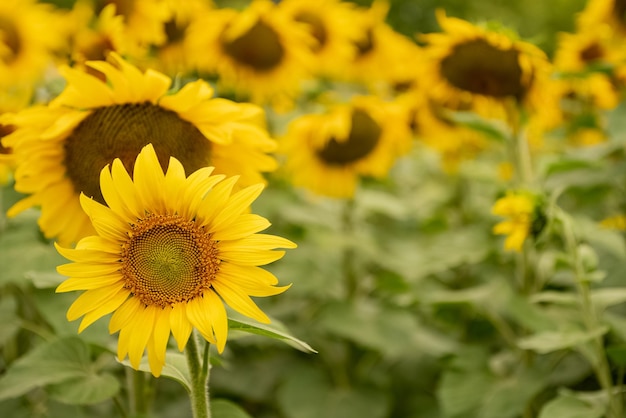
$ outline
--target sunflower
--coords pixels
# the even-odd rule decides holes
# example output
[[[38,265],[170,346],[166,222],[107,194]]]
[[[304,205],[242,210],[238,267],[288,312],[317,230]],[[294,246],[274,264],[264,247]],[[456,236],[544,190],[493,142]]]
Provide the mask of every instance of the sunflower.
[[[163,26],[169,16],[169,11],[165,0],[89,0],[90,4],[96,15],[99,15],[103,9],[112,4],[115,5],[116,14],[123,18],[125,30],[124,35],[128,42],[145,47],[152,44],[158,45],[164,43],[166,39],[165,31]]]
[[[54,53],[62,48],[64,40],[61,15],[54,10],[50,4],[39,3],[35,0],[3,0],[0,4],[0,84],[3,88],[16,84],[37,82],[42,75],[45,69],[53,63]]]
[[[190,73],[192,67],[190,58],[185,47],[186,39],[189,34],[188,30],[193,21],[211,10],[212,6],[212,2],[205,0],[187,0],[183,2],[176,0],[166,0],[169,12],[169,18],[164,22],[165,41],[157,45],[153,45],[151,53],[146,55],[146,62],[141,65],[146,68],[152,68],[173,76]]]
[[[505,196],[497,200],[492,208],[492,214],[507,218],[506,220],[500,222],[493,227],[493,234],[506,235],[504,246],[506,250],[510,250],[520,252],[527,237],[532,233],[539,232],[534,230],[539,223],[541,217],[536,200],[530,193],[525,192],[521,192],[508,191]]]
[[[411,144],[410,133],[402,111],[394,104],[384,102],[374,96],[355,96],[350,103],[338,105],[322,114],[308,114],[295,119],[289,124],[282,150],[286,157],[285,168],[295,185],[302,186],[322,195],[334,197],[350,197],[354,195],[358,180],[361,176],[384,177],[399,156],[409,151]]]
[[[138,54],[139,46],[131,44],[125,34],[124,16],[116,14],[116,4],[108,4],[102,9],[99,15],[95,15],[93,9],[88,0],[80,0],[75,3],[71,12],[67,17],[68,24],[72,24],[69,43],[69,60],[73,66],[102,77],[103,75],[84,65],[86,61],[105,60],[109,52],[114,51],[121,55],[132,54]]]
[[[285,253],[275,248],[295,248],[295,244],[281,237],[258,233],[271,225],[265,218],[248,212],[249,207],[262,191],[261,183],[231,193],[237,178],[212,174],[212,167],[201,168],[186,178],[183,164],[171,157],[166,173],[162,171],[160,161],[150,143],[138,154],[132,180],[121,160],[116,159],[101,171],[100,182],[106,206],[81,194],[80,201],[97,234],[80,239],[75,249],[57,248],[62,255],[74,263],[58,266],[58,273],[70,277],[58,286],[57,292],[84,291],[68,309],[67,318],[71,321],[83,317],[79,327],[79,333],[99,318],[113,312],[108,326],[111,333],[119,332],[117,355],[121,361],[128,355],[131,364],[136,370],[146,349],[152,374],[159,377],[165,361],[165,354],[170,334],[176,339],[179,350],[183,350],[194,328],[221,353],[226,344],[228,328],[225,304],[242,314],[264,323],[271,322],[249,296],[269,296],[284,292],[290,286],[276,287],[277,279],[271,273],[258,267],[280,259]]]
[[[313,65],[311,47],[314,43],[305,26],[294,21],[279,7],[267,0],[254,0],[245,10],[223,9],[212,10],[197,20],[190,26],[187,45],[189,55],[194,57],[196,67],[200,71],[218,75],[219,88],[256,103],[270,103],[278,107],[289,105],[300,90],[302,81],[309,77]]]
[[[262,172],[276,169],[276,161],[266,153],[274,150],[276,145],[264,127],[264,115],[259,107],[249,104],[238,104],[225,99],[213,98],[213,91],[206,82],[199,80],[186,84],[176,93],[166,94],[172,81],[166,76],[151,69],[143,73],[112,52],[111,62],[99,61],[86,62],[87,66],[105,75],[106,81],[76,69],[64,67],[60,70],[67,80],[66,88],[49,105],[33,107],[14,114],[2,115],[0,123],[15,125],[17,130],[3,139],[3,146],[12,148],[16,157],[16,190],[29,196],[15,204],[8,212],[10,217],[31,206],[41,206],[40,226],[46,237],[55,237],[62,243],[70,243],[94,231],[79,205],[78,196],[81,192],[103,203],[98,181],[99,171],[115,158],[120,158],[130,172],[140,148],[152,142],[165,168],[169,156],[175,156],[189,172],[208,165],[214,166],[217,173],[241,176],[241,185],[263,182]]]
[[[607,25],[613,32],[622,37],[626,36],[626,1],[622,0],[589,0],[584,9],[578,16],[577,22],[577,27],[583,30],[593,28],[597,28],[602,25]]]
[[[554,60],[555,69],[560,73],[563,95],[586,103],[591,106],[597,106],[603,109],[612,109],[618,104],[619,96],[611,71],[616,66],[623,65],[625,56],[622,48],[615,44],[612,38],[612,33],[607,26],[599,25],[596,29],[571,33],[560,33]]]
[[[389,7],[389,2],[382,0],[375,0],[370,7],[357,9],[354,15],[354,26],[359,30],[358,37],[354,43],[357,51],[352,61],[345,68],[341,78],[348,81],[361,83],[371,88],[377,88],[379,83],[393,79],[398,70],[398,65],[403,59],[405,63],[413,63],[413,50],[407,50],[407,46],[413,43],[406,37],[398,33],[385,22]]]
[[[311,46],[316,65],[316,74],[333,79],[343,72],[356,53],[356,43],[359,33],[358,29],[352,22],[356,12],[353,4],[336,0],[323,0],[315,2],[304,2],[300,0],[287,0],[279,2],[279,6],[293,21],[303,23],[316,41]]]
[[[423,35],[422,39],[427,44],[424,49],[426,62],[420,77],[429,90],[432,99],[451,108],[471,110],[488,117],[505,117],[504,105],[511,102],[527,110],[534,111],[541,110],[545,115],[557,108],[550,104],[555,101],[550,94],[553,88],[549,82],[551,67],[544,52],[532,44],[518,40],[513,35],[477,26],[460,19],[446,17],[444,10],[437,10],[437,19],[444,32]]]

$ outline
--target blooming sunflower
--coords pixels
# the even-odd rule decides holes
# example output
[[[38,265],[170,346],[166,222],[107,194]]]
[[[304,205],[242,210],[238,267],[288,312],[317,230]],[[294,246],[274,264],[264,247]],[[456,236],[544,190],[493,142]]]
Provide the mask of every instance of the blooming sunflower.
[[[120,158],[130,172],[138,152],[148,143],[153,143],[164,168],[170,156],[175,156],[189,172],[208,165],[214,166],[217,173],[241,176],[241,185],[263,182],[262,172],[276,169],[276,161],[266,153],[274,150],[276,145],[264,127],[264,115],[259,107],[249,104],[238,104],[225,99],[213,98],[213,91],[207,83],[200,80],[189,83],[173,94],[166,94],[172,80],[166,76],[151,69],[143,73],[112,52],[111,62],[99,61],[87,62],[86,65],[106,76],[106,81],[76,69],[65,67],[60,70],[67,80],[66,88],[49,105],[30,108],[14,114],[2,115],[0,123],[14,125],[17,130],[3,139],[3,146],[12,148],[16,157],[15,189],[29,196],[13,205],[8,214],[12,216],[31,206],[41,206],[40,226],[46,237],[55,237],[62,243],[72,242],[93,231],[78,202],[78,196],[81,192],[103,203],[98,180],[99,171],[115,158]]]
[[[269,296],[284,292],[290,286],[276,287],[277,279],[271,273],[258,267],[280,259],[285,253],[275,248],[295,248],[295,244],[281,237],[259,233],[271,224],[264,218],[246,211],[264,188],[259,184],[231,193],[237,178],[212,174],[212,167],[201,168],[186,178],[183,166],[175,157],[170,159],[167,171],[163,172],[158,158],[151,143],[138,154],[132,180],[119,158],[101,171],[100,180],[106,206],[81,194],[80,202],[98,234],[80,239],[75,249],[57,248],[62,255],[74,263],[58,266],[58,273],[70,277],[58,286],[57,292],[84,291],[68,309],[67,318],[71,321],[83,317],[79,327],[79,333],[95,321],[113,311],[108,327],[111,333],[119,332],[117,355],[121,361],[128,355],[131,364],[136,370],[146,349],[152,374],[159,377],[165,361],[165,354],[170,334],[177,340],[179,350],[183,350],[194,327],[208,341],[216,345],[219,352],[224,351],[228,329],[225,304],[242,314],[264,323],[271,322],[249,296]]]
[[[505,196],[497,200],[492,208],[492,214],[507,218],[493,227],[493,234],[507,235],[504,245],[505,249],[520,252],[524,242],[530,234],[537,234],[543,225],[542,217],[535,198],[529,193],[508,191]]]
[[[189,73],[192,68],[190,57],[185,47],[186,39],[189,34],[188,29],[193,21],[211,10],[212,6],[212,2],[205,0],[187,0],[183,2],[176,0],[166,0],[169,12],[169,17],[164,24],[165,40],[161,44],[153,45],[151,53],[145,56],[146,62],[142,63],[142,67],[155,69],[172,76]]]
[[[384,102],[374,96],[355,96],[350,103],[339,105],[322,114],[308,114],[295,119],[289,124],[282,150],[286,157],[285,169],[295,185],[302,186],[322,195],[334,197],[350,197],[354,195],[358,180],[361,176],[384,177],[399,156],[409,151],[411,144],[410,133],[402,112],[393,104]]]
[[[617,88],[611,75],[607,70],[613,66],[623,64],[625,56],[622,48],[615,44],[612,38],[612,33],[607,26],[600,25],[592,30],[580,31],[576,33],[560,33],[554,60],[555,69],[560,72],[563,95],[585,101],[590,105],[599,107],[603,109],[612,109],[617,105],[619,98]]]
[[[322,76],[333,78],[343,72],[356,53],[356,44],[359,34],[358,28],[352,24],[356,12],[353,4],[336,0],[323,0],[315,2],[304,2],[300,0],[284,0],[279,3],[279,7],[294,21],[305,24],[308,30],[315,39],[315,43],[311,45],[316,65],[316,73]]]
[[[461,19],[446,17],[444,10],[437,10],[437,19],[444,32],[423,35],[423,39],[427,44],[424,49],[426,62],[420,77],[429,90],[432,99],[454,109],[470,109],[488,117],[505,117],[503,105],[511,101],[528,110],[535,111],[540,109],[542,113],[547,114],[558,107],[549,105],[555,101],[550,93],[552,88],[549,79],[551,67],[544,52],[530,43],[521,41],[502,31],[497,31],[477,26]]]
[[[220,88],[256,103],[270,103],[277,106],[287,106],[299,92],[301,82],[310,75],[313,62],[310,46],[314,43],[305,26],[293,21],[281,8],[267,0],[253,0],[247,8],[241,11],[230,9],[219,9],[210,11],[190,25],[187,45],[190,56],[194,57],[196,67],[201,71],[217,74]]]
[[[70,29],[69,54],[72,65],[88,72],[98,73],[89,67],[84,66],[86,61],[105,60],[109,52],[114,51],[121,55],[125,55],[130,52],[134,54],[138,53],[138,46],[130,44],[125,34],[125,28],[123,16],[116,14],[116,4],[108,4],[102,9],[99,15],[95,15],[89,0],[80,0],[75,3],[71,12],[67,17],[68,24],[72,24],[74,28]]]
[[[577,23],[577,27],[581,29],[597,28],[602,25],[608,25],[612,31],[621,36],[626,36],[626,2],[622,0],[589,0],[584,9],[578,16]]]
[[[169,16],[169,11],[165,0],[90,0],[94,11],[97,15],[106,7],[111,4],[115,5],[116,14],[123,17],[125,29],[124,33],[128,41],[145,47],[151,44],[161,45],[166,39],[165,33],[163,25]]]
[[[0,4],[0,86],[11,86],[17,83],[33,83],[41,77],[44,71],[53,61],[53,54],[63,46],[64,38],[61,28],[61,16],[54,10],[50,4],[43,4],[33,0],[3,0]]]
[[[384,0],[375,0],[370,7],[357,9],[354,14],[354,25],[359,31],[355,44],[357,51],[353,59],[344,70],[342,79],[349,81],[362,83],[369,87],[377,87],[377,84],[388,80],[396,74],[398,60],[403,59],[407,62],[412,62],[413,57],[407,49],[408,39],[397,32],[385,22],[389,7],[389,3]]]

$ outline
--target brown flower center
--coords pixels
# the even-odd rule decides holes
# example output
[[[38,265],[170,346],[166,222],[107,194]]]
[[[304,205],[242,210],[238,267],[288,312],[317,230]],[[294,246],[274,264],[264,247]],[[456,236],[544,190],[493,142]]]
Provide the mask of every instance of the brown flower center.
[[[347,140],[338,142],[335,138],[331,138],[322,149],[317,151],[318,157],[326,163],[330,165],[345,165],[359,160],[369,155],[378,143],[382,132],[381,128],[376,121],[374,121],[370,115],[364,111],[359,109],[355,109],[352,114],[351,123],[351,129]]]
[[[519,63],[519,52],[513,48],[505,50],[495,47],[484,40],[478,39],[456,45],[448,56],[442,60],[440,67],[442,75],[449,83],[458,88],[472,93],[499,98],[510,96],[521,99],[526,92],[526,88],[522,83],[522,70]]]
[[[146,306],[169,306],[175,303],[185,302],[202,295],[203,291],[209,288],[212,281],[219,269],[218,249],[216,244],[205,231],[193,222],[176,215],[150,215],[134,225],[127,241],[122,249],[122,272],[125,282],[125,287]]]
[[[357,49],[358,56],[363,56],[367,54],[373,50],[375,46],[374,41],[374,36],[372,28],[368,28],[365,32],[364,36],[354,43]]]
[[[318,15],[305,11],[297,14],[294,18],[297,22],[308,24],[309,30],[313,37],[317,40],[317,44],[312,48],[314,52],[318,52],[323,49],[326,44],[328,38],[328,34],[325,26],[323,21]]]
[[[257,71],[268,71],[280,64],[284,56],[284,48],[276,31],[260,19],[244,34],[237,38],[231,41],[222,43],[222,47],[224,51],[242,65],[247,66]]]
[[[19,56],[22,46],[22,42],[18,31],[14,23],[4,18],[0,18],[0,41],[4,46],[0,52],[0,58],[6,63],[11,63]]]
[[[597,43],[593,43],[584,48],[580,53],[580,58],[583,62],[587,63],[591,63],[599,60],[604,57],[604,51],[601,45]]]
[[[170,155],[174,157],[182,163],[188,173],[208,165],[211,154],[211,144],[194,125],[182,119],[174,112],[148,102],[143,103],[113,105],[94,109],[74,130],[67,138],[64,145],[66,174],[72,182],[77,193],[83,192],[101,203],[105,203],[99,188],[99,175],[102,168],[117,158],[121,159],[127,171],[132,173],[136,157],[143,147],[149,143],[153,144],[162,168],[166,171]]]
[[[185,37],[186,31],[189,25],[185,24],[179,24],[176,19],[171,19],[164,24],[164,28],[166,35],[167,39],[167,43],[171,44],[175,44],[183,41]]]

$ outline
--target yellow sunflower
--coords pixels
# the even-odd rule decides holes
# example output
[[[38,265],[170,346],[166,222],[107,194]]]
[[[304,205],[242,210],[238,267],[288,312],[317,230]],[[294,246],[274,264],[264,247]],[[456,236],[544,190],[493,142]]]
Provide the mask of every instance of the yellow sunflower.
[[[304,2],[300,0],[284,0],[279,3],[279,7],[293,20],[306,25],[307,29],[315,39],[315,43],[311,45],[316,66],[315,73],[323,76],[333,78],[344,72],[346,67],[356,55],[356,44],[359,34],[358,28],[352,23],[356,12],[353,4],[337,0],[323,0],[315,2]]]
[[[577,22],[577,27],[583,30],[593,28],[597,28],[602,25],[607,25],[610,29],[621,37],[626,36],[626,2],[622,0],[589,0],[584,9],[578,16]]]
[[[105,205],[81,195],[80,201],[97,234],[80,239],[75,249],[57,248],[62,255],[74,263],[58,266],[58,273],[70,277],[58,286],[57,292],[84,291],[68,309],[67,318],[71,321],[82,317],[79,332],[100,318],[113,312],[108,326],[111,333],[119,332],[117,355],[121,361],[128,355],[131,364],[136,370],[146,349],[152,374],[159,377],[165,361],[165,354],[170,334],[176,339],[179,350],[183,350],[194,327],[208,341],[216,345],[219,352],[224,351],[228,330],[226,304],[240,313],[263,323],[271,322],[250,297],[275,295],[284,292],[290,286],[276,287],[277,278],[260,267],[283,257],[285,251],[273,251],[277,248],[295,248],[295,244],[281,237],[258,233],[271,225],[265,218],[248,212],[249,207],[262,191],[261,183],[233,193],[232,189],[238,178],[212,174],[212,167],[201,168],[186,178],[183,164],[171,157],[165,174],[152,146],[148,145],[138,154],[132,179],[119,158],[101,171],[100,180]]]
[[[267,154],[277,146],[265,130],[263,110],[252,104],[238,104],[225,99],[213,98],[213,91],[207,83],[200,80],[189,83],[173,94],[167,94],[171,79],[151,69],[143,73],[112,52],[112,63],[101,61],[86,62],[87,66],[105,75],[106,81],[76,69],[65,67],[60,70],[67,82],[66,88],[47,106],[33,107],[17,113],[2,115],[0,123],[14,125],[17,130],[3,139],[3,146],[12,148],[16,157],[16,190],[29,196],[15,204],[8,212],[10,217],[31,206],[41,206],[40,226],[46,237],[55,237],[62,243],[70,243],[94,231],[79,205],[78,196],[81,192],[103,203],[98,180],[100,170],[115,158],[120,158],[131,173],[135,158],[143,146],[152,142],[165,168],[169,156],[175,156],[189,172],[208,165],[214,166],[217,173],[241,176],[241,185],[263,182],[262,172],[274,170],[277,162]]]
[[[619,100],[619,94],[610,72],[610,68],[615,65],[623,65],[625,56],[622,48],[614,43],[610,29],[606,26],[600,25],[593,29],[574,33],[560,33],[554,60],[555,69],[561,74],[560,81],[562,85],[562,95],[581,101],[587,102],[591,106],[597,106],[603,109],[610,109],[615,107]]]
[[[152,44],[160,45],[166,40],[164,25],[169,16],[169,11],[165,0],[90,0],[93,9],[95,14],[99,14],[106,7],[111,4],[115,5],[116,14],[123,17],[125,29],[125,36],[129,42],[145,47]]]
[[[270,103],[279,107],[289,105],[301,89],[301,82],[310,75],[313,63],[311,50],[314,40],[309,34],[305,26],[294,21],[279,7],[268,0],[254,0],[247,8],[241,11],[230,9],[219,9],[210,11],[193,23],[188,30],[187,42],[188,54],[193,57],[198,70],[218,75],[219,88],[256,103]]]
[[[357,51],[352,61],[345,67],[341,78],[348,81],[361,83],[371,88],[377,88],[379,83],[388,81],[396,75],[398,69],[397,65],[403,58],[406,63],[414,63],[413,50],[407,50],[407,46],[412,43],[408,38],[398,33],[385,22],[389,7],[389,3],[384,0],[375,0],[370,7],[357,9],[354,15],[354,25],[359,31],[355,44]]]
[[[53,64],[54,54],[62,48],[64,40],[63,31],[61,25],[61,15],[54,10],[50,4],[39,3],[35,0],[2,0],[0,4],[0,86],[4,87],[22,83],[32,83],[38,81],[47,67]]]
[[[213,6],[211,1],[207,0],[188,0],[184,1],[174,0],[166,0],[169,13],[169,17],[164,24],[165,40],[161,44],[153,45],[150,54],[146,54],[144,62],[140,65],[145,68],[152,68],[172,76],[189,73],[192,70],[191,59],[185,47],[186,39],[189,34],[188,30],[193,21],[211,10]]]
[[[410,132],[403,113],[395,104],[384,102],[374,96],[356,96],[348,104],[340,104],[322,114],[308,114],[295,119],[289,124],[282,148],[286,158],[285,169],[295,185],[305,187],[318,194],[334,197],[350,197],[354,195],[359,178],[365,176],[384,177],[400,155],[409,151],[411,144]]]
[[[424,49],[426,62],[420,76],[432,99],[454,109],[470,109],[487,117],[504,117],[503,105],[511,101],[517,105],[531,111],[539,110],[546,115],[556,112],[557,107],[551,91],[553,88],[549,82],[551,67],[544,52],[532,44],[518,40],[514,36],[501,31],[496,31],[474,25],[461,19],[446,17],[444,10],[437,10],[437,19],[444,32],[423,35],[422,39],[427,43]]]
[[[69,50],[69,60],[72,65],[88,72],[93,72],[94,75],[99,74],[94,70],[84,65],[86,61],[105,60],[109,52],[114,51],[122,55],[131,54],[137,54],[139,49],[137,45],[132,45],[125,35],[125,28],[123,16],[116,14],[116,4],[108,4],[102,9],[99,15],[95,15],[89,0],[80,0],[75,3],[71,12],[67,17],[67,22],[74,27],[70,29]]]
[[[531,194],[524,192],[517,192],[509,191],[505,196],[497,200],[492,208],[492,214],[506,218],[505,220],[500,222],[493,227],[493,234],[506,235],[504,246],[506,250],[510,250],[518,252],[522,250],[523,243],[532,232],[533,223],[537,217],[536,202],[535,198]]]

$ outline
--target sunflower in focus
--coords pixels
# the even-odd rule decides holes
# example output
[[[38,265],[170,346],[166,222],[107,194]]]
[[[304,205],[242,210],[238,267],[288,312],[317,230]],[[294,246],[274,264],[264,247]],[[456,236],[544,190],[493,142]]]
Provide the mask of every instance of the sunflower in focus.
[[[504,244],[504,249],[520,252],[525,241],[529,235],[537,236],[543,227],[545,220],[537,203],[537,199],[531,193],[520,191],[521,192],[508,191],[505,196],[497,200],[492,208],[492,214],[506,218],[493,227],[493,233],[499,235],[507,235]]]
[[[121,160],[116,159],[101,171],[100,180],[105,205],[81,195],[80,201],[97,234],[80,239],[75,249],[57,248],[62,255],[74,263],[58,266],[58,273],[70,277],[58,286],[57,292],[84,291],[70,307],[67,313],[68,321],[82,317],[79,332],[100,318],[113,312],[109,324],[110,333],[119,332],[117,355],[121,362],[127,355],[136,370],[146,349],[152,374],[159,377],[165,361],[165,354],[171,332],[177,342],[179,350],[183,350],[194,328],[221,353],[227,340],[228,326],[225,304],[242,314],[264,323],[271,322],[249,296],[269,296],[283,293],[290,286],[276,287],[277,277],[259,267],[282,258],[285,252],[275,248],[294,248],[295,244],[281,237],[258,233],[271,225],[265,218],[248,212],[249,207],[262,191],[262,184],[250,186],[233,193],[233,186],[238,178],[212,174],[212,167],[202,168],[186,177],[183,164],[171,157],[165,174],[152,145],[148,145],[138,154],[132,180]]]
[[[400,155],[409,151],[411,146],[411,136],[402,111],[395,104],[384,102],[374,96],[355,96],[349,104],[340,104],[322,114],[308,114],[295,119],[290,123],[282,145],[282,151],[286,156],[285,169],[295,185],[304,187],[318,194],[333,197],[344,198],[353,197],[360,177],[368,176],[380,178],[384,177]]]
[[[259,104],[270,103],[278,108],[287,107],[291,104],[300,90],[302,81],[310,76],[313,64],[311,48],[315,41],[304,25],[293,21],[281,8],[267,0],[254,0],[247,8],[241,11],[226,8],[213,10],[196,20],[189,28],[187,47],[189,56],[194,57],[194,63],[199,71],[217,75],[219,88],[225,92],[232,92],[237,96]]]
[[[94,232],[79,204],[78,197],[81,192],[104,204],[98,180],[100,170],[116,158],[120,158],[131,173],[135,158],[143,146],[152,142],[164,169],[170,156],[177,158],[189,172],[210,165],[214,166],[216,173],[241,176],[241,186],[263,182],[262,172],[275,170],[276,162],[268,153],[275,149],[276,143],[269,137],[264,125],[263,109],[251,104],[238,104],[225,99],[213,98],[213,90],[206,82],[199,80],[186,84],[176,93],[168,94],[171,78],[152,70],[142,72],[111,52],[111,62],[101,61],[86,62],[87,66],[106,76],[106,81],[76,69],[64,67],[60,70],[67,82],[66,87],[49,105],[32,107],[17,113],[2,115],[0,123],[16,126],[16,131],[2,139],[3,146],[12,148],[16,159],[15,190],[28,195],[7,211],[12,216],[31,206],[41,206],[40,227],[47,238],[55,237],[64,245]]]
[[[354,57],[356,53],[356,47],[355,43],[358,38],[358,28],[352,22],[356,12],[353,4],[337,0],[323,0],[315,2],[304,2],[300,0],[284,0],[279,3],[279,7],[294,21],[305,25],[315,41],[311,46],[316,66],[315,72],[322,76],[333,78],[345,71],[346,66]]]
[[[26,83],[33,83],[39,81],[47,67],[53,64],[55,54],[63,47],[64,40],[61,15],[54,10],[50,4],[39,3],[35,0],[2,0],[0,4],[0,83],[3,87]]]
[[[477,26],[461,19],[446,17],[444,10],[437,10],[437,19],[444,32],[423,35],[422,39],[428,44],[423,48],[427,59],[421,79],[428,88],[432,99],[452,109],[472,110],[484,116],[502,118],[506,117],[506,108],[512,102],[518,107],[531,111],[539,111],[546,117],[551,116],[557,119],[556,104],[551,93],[553,88],[549,82],[551,67],[543,51],[529,43],[518,40],[512,35],[506,33]]]

